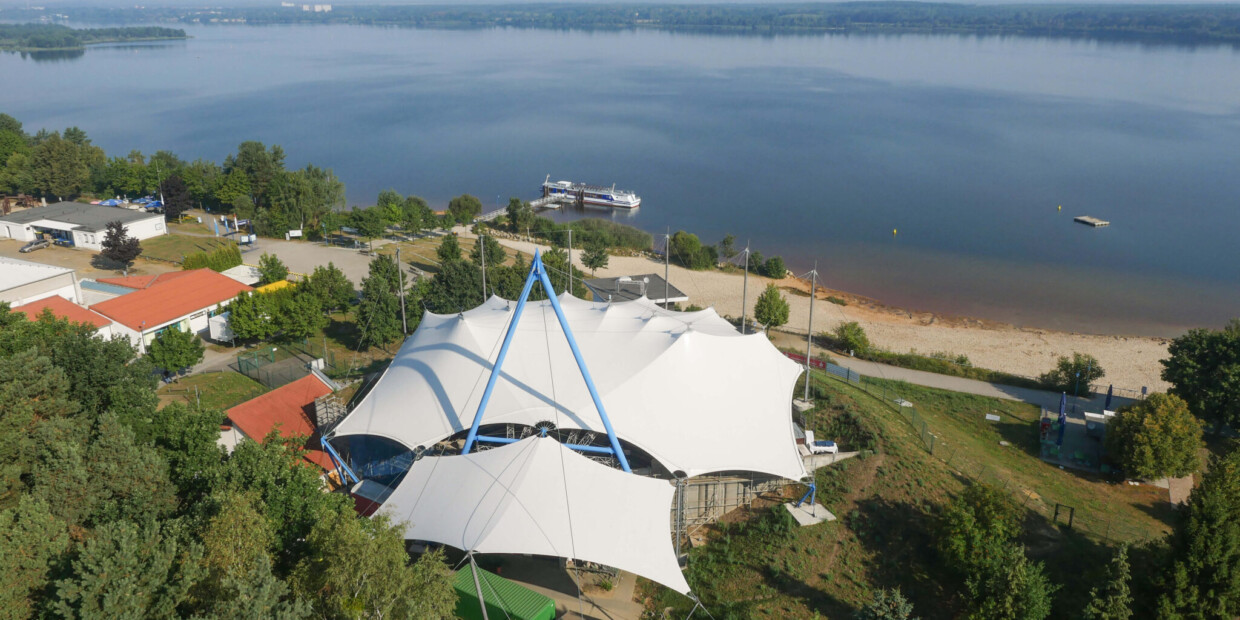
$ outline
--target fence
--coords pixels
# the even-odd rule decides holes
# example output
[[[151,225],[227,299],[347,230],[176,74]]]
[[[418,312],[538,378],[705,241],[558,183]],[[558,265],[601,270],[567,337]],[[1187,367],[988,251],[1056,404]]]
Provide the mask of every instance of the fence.
[[[265,347],[259,350],[241,353],[233,366],[238,372],[261,383],[266,387],[274,389],[301,378],[309,374],[308,365],[309,360],[302,357],[295,351],[288,347],[278,345]]]
[[[925,416],[919,413],[915,405],[900,394],[897,385],[864,377],[858,382],[849,381],[849,385],[865,393],[899,415],[921,442],[923,449],[971,482],[981,482],[1001,489],[1013,496],[1018,505],[1046,517],[1048,521],[1106,542],[1116,541],[1135,542],[1149,538],[1148,532],[1130,528],[1115,522],[1110,513],[1059,502],[1052,498],[1042,496],[1014,482],[998,468],[959,446],[948,446],[937,437]],[[836,381],[845,381],[838,374],[817,372],[812,375],[818,384],[823,384],[828,377]],[[1037,435],[1036,420],[1027,428],[1031,438]]]
[[[827,372],[854,384],[860,384],[861,380],[861,375],[855,371],[841,366],[836,365],[821,359],[816,358],[809,361],[811,367]],[[785,356],[802,365],[806,364],[806,356],[789,352],[784,352]]]

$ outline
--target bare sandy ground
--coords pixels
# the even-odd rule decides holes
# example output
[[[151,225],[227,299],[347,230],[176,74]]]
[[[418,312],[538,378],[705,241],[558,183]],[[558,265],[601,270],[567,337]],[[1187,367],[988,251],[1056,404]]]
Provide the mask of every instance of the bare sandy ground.
[[[1169,340],[1134,336],[1104,336],[1017,327],[1007,324],[962,317],[911,312],[848,293],[819,287],[814,309],[813,332],[830,331],[843,322],[856,321],[862,325],[872,342],[883,349],[898,352],[965,354],[975,366],[1028,376],[1040,375],[1052,367],[1058,357],[1078,352],[1093,354],[1107,372],[1100,382],[1115,385],[1117,395],[1133,396],[1145,385],[1152,392],[1165,390],[1169,385],[1160,379],[1160,360],[1166,357]],[[722,316],[741,316],[743,274],[718,271],[693,271],[671,265],[670,282],[688,295],[690,304],[715,308]],[[783,291],[791,309],[787,330],[806,334],[809,316],[809,283],[792,277],[777,281],[750,274],[748,286],[748,314],[752,316],[753,303],[768,283],[775,282]],[[664,264],[647,256],[611,256],[608,267],[597,271],[599,277],[656,273],[662,276]],[[511,239],[500,239],[505,246],[531,254],[536,245]],[[826,301],[828,295],[846,300],[846,307]],[[574,252],[573,261],[588,274],[580,262],[580,252]],[[462,236],[473,237],[463,229],[457,229]]]

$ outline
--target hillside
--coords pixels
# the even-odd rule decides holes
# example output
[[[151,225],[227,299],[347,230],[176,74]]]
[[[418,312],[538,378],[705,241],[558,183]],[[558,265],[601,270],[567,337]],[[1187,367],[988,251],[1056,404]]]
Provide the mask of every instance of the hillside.
[[[1059,469],[1038,459],[1034,425],[1040,411],[1023,404],[869,379],[862,386],[875,393],[816,375],[817,405],[806,421],[822,437],[838,438],[846,450],[863,449],[862,456],[817,471],[818,498],[840,520],[806,528],[793,528],[776,509],[757,507],[733,522],[712,529],[709,544],[691,552],[690,581],[714,617],[847,618],[879,588],[898,586],[912,601],[918,616],[928,619],[955,617],[962,609],[955,585],[947,580],[932,547],[933,520],[943,504],[972,481],[980,479],[1008,490],[1027,513],[1024,541],[1032,558],[1045,562],[1053,581],[1063,586],[1056,599],[1056,618],[1078,614],[1092,582],[1085,578],[1107,561],[1116,544],[1159,537],[1167,531],[1170,511],[1164,490],[1146,486],[1137,487]],[[665,591],[647,601],[651,611],[672,607],[683,618],[693,604]],[[1057,525],[1052,522],[1056,503],[1076,508],[1073,529],[1067,528],[1064,508]],[[915,404],[914,408],[888,406],[896,393]],[[982,418],[987,413],[998,413],[1004,421],[994,425]],[[925,448],[929,434],[934,434],[934,455]]]

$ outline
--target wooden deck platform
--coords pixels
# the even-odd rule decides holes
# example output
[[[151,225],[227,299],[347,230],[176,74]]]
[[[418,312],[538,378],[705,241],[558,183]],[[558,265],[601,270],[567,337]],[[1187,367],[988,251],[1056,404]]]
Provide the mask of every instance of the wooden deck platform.
[[[1108,226],[1111,222],[1090,216],[1078,216],[1074,218],[1075,222],[1094,227],[1103,227]]]

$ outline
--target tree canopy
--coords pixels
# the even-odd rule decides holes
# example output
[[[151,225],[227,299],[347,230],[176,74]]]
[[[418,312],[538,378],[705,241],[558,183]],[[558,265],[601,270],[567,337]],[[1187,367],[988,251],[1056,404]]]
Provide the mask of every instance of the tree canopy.
[[[162,331],[149,345],[147,356],[151,363],[170,372],[177,372],[191,367],[201,362],[204,356],[204,347],[198,335],[187,330],[183,331],[175,328],[170,328]]]
[[[1105,439],[1108,456],[1117,463],[1128,476],[1149,480],[1170,476],[1177,477],[1189,475],[1199,470],[1201,465],[1200,451],[1203,447],[1201,422],[1192,415],[1185,401],[1174,395],[1156,393],[1133,405],[1123,409],[1108,423]]]
[[[1168,348],[1169,357],[1161,361],[1163,367],[1162,378],[1172,384],[1170,393],[1183,399],[1193,414],[1216,427],[1240,424],[1240,399],[1235,396],[1240,393],[1240,320],[1233,319],[1222,330],[1193,329],[1172,341]]]
[[[767,329],[779,327],[788,321],[790,310],[789,305],[780,292],[777,286],[773,283],[767,285],[763,292],[758,298],[754,308],[754,318]]]
[[[1058,358],[1055,368],[1043,374],[1040,378],[1046,389],[1078,395],[1089,395],[1091,391],[1091,385],[1098,381],[1105,375],[1105,371],[1094,356],[1077,352],[1073,352],[1072,357],[1062,356]]]
[[[108,259],[124,266],[125,274],[142,251],[139,240],[129,235],[123,223],[119,221],[107,223],[107,228],[101,245],[102,249],[101,254]]]

